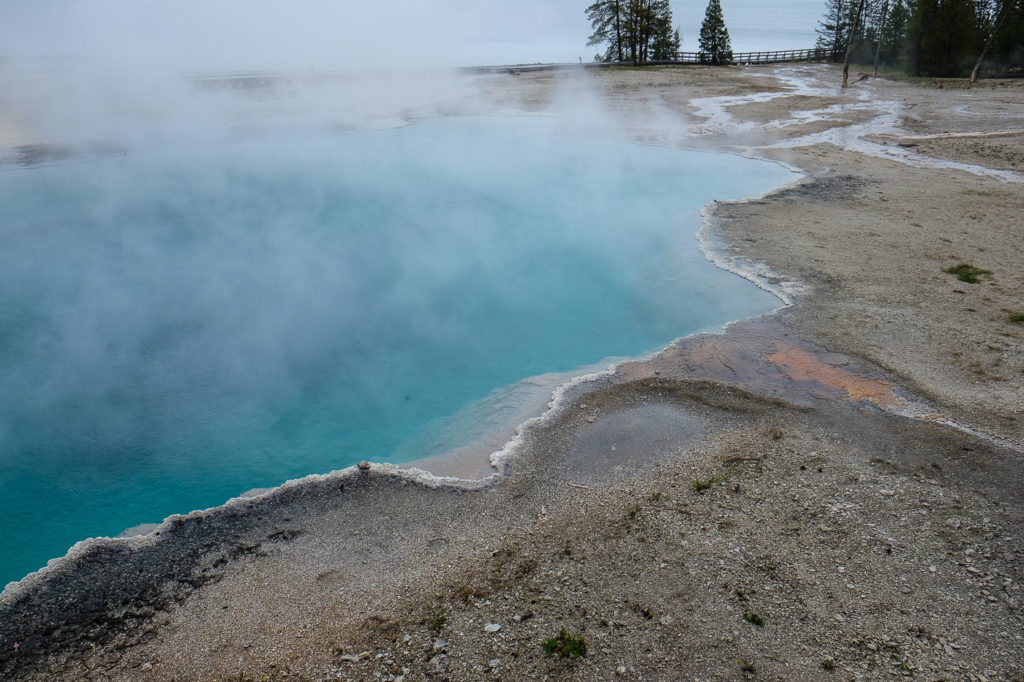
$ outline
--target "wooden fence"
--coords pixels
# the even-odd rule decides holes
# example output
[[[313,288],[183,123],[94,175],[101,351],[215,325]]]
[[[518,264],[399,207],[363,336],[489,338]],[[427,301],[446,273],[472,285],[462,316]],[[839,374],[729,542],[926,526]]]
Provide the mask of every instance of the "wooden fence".
[[[828,50],[823,48],[813,48],[811,49],[789,50],[755,52],[733,53],[731,64],[765,64],[791,62],[827,61],[831,56]],[[673,61],[684,63],[704,63],[708,61],[706,53],[694,52],[679,52]]]

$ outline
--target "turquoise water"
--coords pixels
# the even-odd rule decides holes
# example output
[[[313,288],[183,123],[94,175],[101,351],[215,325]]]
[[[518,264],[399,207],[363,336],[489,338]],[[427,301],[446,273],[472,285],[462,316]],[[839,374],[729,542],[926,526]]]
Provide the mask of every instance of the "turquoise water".
[[[711,200],[757,195],[793,178],[777,165],[720,155],[693,153],[549,132],[550,122],[531,119],[447,119],[381,132],[271,138],[144,152],[99,161],[0,171],[0,519],[0,584],[20,578],[88,536],[115,535],[129,526],[219,504],[248,489],[348,466],[362,459],[394,461],[426,454],[409,447],[432,425],[506,385],[545,372],[565,372],[610,356],[634,356],[665,345],[678,336],[772,309],[777,301],[748,282],[715,268],[700,255],[694,237],[701,207]]]

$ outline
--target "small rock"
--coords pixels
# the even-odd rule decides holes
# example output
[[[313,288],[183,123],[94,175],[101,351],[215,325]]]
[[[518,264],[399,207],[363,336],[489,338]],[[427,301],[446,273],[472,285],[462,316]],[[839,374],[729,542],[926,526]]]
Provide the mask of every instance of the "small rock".
[[[627,670],[626,666],[621,665],[616,668],[616,674],[621,676],[626,674]]]
[[[492,633],[496,633],[501,630],[502,625],[494,623],[490,623],[484,626],[485,632]]]
[[[149,662],[146,662],[142,664],[141,669],[145,671],[149,671],[153,669],[153,665]]]
[[[496,659],[491,659],[489,662],[489,667],[493,669],[497,668],[498,667],[500,663],[500,659],[498,658],[494,658]]]
[[[672,617],[668,615],[664,615],[659,619],[659,623],[663,626],[669,626],[673,621]]]
[[[433,651],[444,651],[447,646],[446,640],[438,638],[434,640],[433,647]]]
[[[927,568],[930,572],[934,573],[937,571],[937,567],[935,565],[931,565]]]
[[[361,470],[365,471],[370,469],[371,467],[371,463],[367,461],[360,461],[357,466],[359,470]]]
[[[429,669],[433,672],[444,672],[447,670],[448,658],[445,654],[438,654],[430,659],[428,662]]]

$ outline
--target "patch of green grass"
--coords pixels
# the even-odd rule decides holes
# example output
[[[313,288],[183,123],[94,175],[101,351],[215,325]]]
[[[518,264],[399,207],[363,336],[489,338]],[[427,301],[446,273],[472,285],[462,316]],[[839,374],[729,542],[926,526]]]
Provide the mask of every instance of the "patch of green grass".
[[[765,621],[760,616],[755,613],[748,612],[743,614],[743,619],[748,622],[758,627],[764,627]]]
[[[697,493],[702,493],[711,488],[715,484],[720,482],[719,477],[713,477],[708,479],[697,479],[692,482],[691,485],[692,490]]]
[[[1011,313],[1008,318],[1009,322],[1015,324],[1020,324],[1024,325],[1024,313]]]
[[[991,271],[982,269],[966,263],[962,263],[958,265],[949,267],[942,270],[946,273],[956,275],[959,281],[970,283],[978,283],[980,275],[991,275]]]
[[[548,640],[543,643],[543,648],[549,657],[557,655],[562,657],[577,658],[586,656],[587,650],[587,645],[585,640],[582,635],[576,636],[572,635],[562,628],[558,636]]]
[[[741,672],[753,674],[757,671],[753,663],[744,659],[739,659],[740,666]]]
[[[890,654],[890,657],[894,662],[899,670],[903,673],[909,676],[914,676],[914,670],[905,659],[901,659],[897,654]]]
[[[432,633],[439,635],[447,623],[448,617],[445,611],[441,609],[432,609],[428,622],[428,626]]]
[[[627,510],[627,517],[630,519],[635,519],[639,514],[641,510],[641,505],[634,505]]]
[[[661,501],[667,497],[660,491],[652,493],[650,497],[650,501],[656,503]]]

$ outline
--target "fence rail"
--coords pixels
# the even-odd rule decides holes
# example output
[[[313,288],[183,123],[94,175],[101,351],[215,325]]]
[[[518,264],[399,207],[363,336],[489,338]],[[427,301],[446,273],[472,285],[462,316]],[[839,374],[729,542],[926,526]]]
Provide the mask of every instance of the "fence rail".
[[[733,53],[731,64],[760,64],[813,61],[827,61],[831,56],[829,50],[822,48],[807,49]],[[706,53],[696,52],[678,52],[674,61],[685,63],[708,63],[710,59]]]

